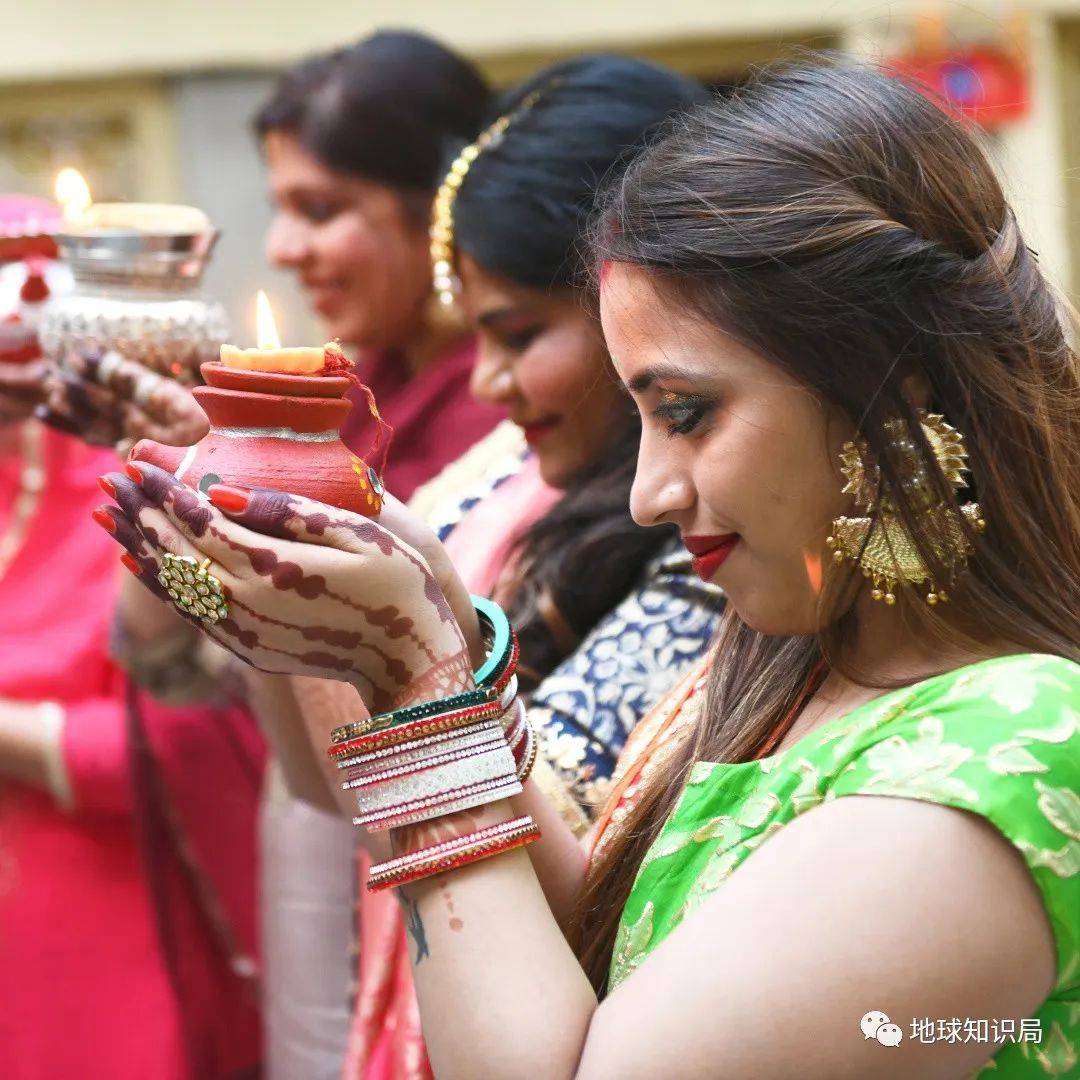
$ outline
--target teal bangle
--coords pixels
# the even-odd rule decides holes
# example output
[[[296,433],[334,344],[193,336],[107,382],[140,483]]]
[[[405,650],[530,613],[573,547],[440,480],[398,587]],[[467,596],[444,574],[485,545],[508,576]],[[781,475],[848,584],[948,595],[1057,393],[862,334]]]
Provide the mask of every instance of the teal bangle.
[[[514,655],[514,639],[509,620],[498,604],[486,598],[473,596],[472,600],[482,626],[486,630],[485,643],[490,642],[487,659],[474,675],[475,688],[446,698],[420,703],[338,727],[331,734],[331,744],[337,744],[379,731],[473,706],[486,704],[498,697],[502,689],[495,688]]]
[[[481,623],[488,628],[492,638],[486,661],[474,674],[474,680],[478,688],[483,687],[497,680],[509,659],[512,651],[512,635],[509,620],[499,605],[489,599],[473,595],[471,599]]]
[[[334,745],[393,727],[479,705],[487,704],[498,698],[491,688],[476,688],[449,697],[416,704],[336,728],[331,732],[331,744]]]

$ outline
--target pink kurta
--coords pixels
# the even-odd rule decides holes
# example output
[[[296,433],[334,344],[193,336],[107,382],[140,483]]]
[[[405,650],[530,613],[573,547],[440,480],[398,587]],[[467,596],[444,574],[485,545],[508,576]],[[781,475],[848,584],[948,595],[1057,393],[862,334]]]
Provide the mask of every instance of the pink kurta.
[[[115,456],[47,430],[43,440],[47,485],[21,551],[0,582],[0,697],[29,702],[55,701],[64,709],[61,749],[74,800],[70,811],[60,809],[51,795],[11,782],[0,782],[0,1069],[5,1080],[56,1080],[61,1077],[108,1077],[112,1080],[154,1080],[186,1076],[178,1012],[162,960],[152,906],[144,881],[133,823],[122,675],[107,657],[108,628],[117,588],[117,546],[88,516],[103,500],[95,477],[117,466]],[[0,457],[0,532],[8,526],[19,477],[19,461]]]

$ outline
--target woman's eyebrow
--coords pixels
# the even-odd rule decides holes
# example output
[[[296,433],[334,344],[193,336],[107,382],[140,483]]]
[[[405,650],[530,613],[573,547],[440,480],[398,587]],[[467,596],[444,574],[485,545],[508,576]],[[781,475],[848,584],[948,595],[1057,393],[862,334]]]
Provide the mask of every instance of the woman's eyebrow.
[[[649,366],[645,368],[628,381],[627,386],[632,393],[642,393],[649,389],[655,382],[665,379],[694,382],[702,382],[703,375],[688,368],[673,363],[663,363]]]

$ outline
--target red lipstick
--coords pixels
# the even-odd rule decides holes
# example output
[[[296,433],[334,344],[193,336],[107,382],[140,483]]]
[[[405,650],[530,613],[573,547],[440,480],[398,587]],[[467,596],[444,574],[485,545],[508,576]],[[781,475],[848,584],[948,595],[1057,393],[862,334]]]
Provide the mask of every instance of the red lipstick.
[[[521,424],[526,442],[531,446],[535,446],[545,435],[556,427],[559,421],[553,419],[533,423]]]
[[[704,580],[709,581],[731,553],[739,541],[739,534],[733,533],[720,536],[683,536],[683,543],[693,557],[693,570]]]

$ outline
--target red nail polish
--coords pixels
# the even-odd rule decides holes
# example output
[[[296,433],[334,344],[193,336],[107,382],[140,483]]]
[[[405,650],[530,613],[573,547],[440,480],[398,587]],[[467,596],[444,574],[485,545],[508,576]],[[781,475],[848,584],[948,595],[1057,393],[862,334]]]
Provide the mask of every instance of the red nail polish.
[[[207,495],[213,505],[224,511],[231,513],[240,513],[246,509],[250,500],[250,493],[247,489],[235,486],[222,484],[214,484],[208,488]]]
[[[142,473],[135,464],[128,462],[124,467],[126,474],[137,484],[142,484],[144,478]]]
[[[124,552],[120,557],[121,563],[130,571],[137,576],[142,575],[142,570],[139,564],[130,553]]]
[[[116,491],[115,487],[111,481],[104,475],[98,478],[99,485],[110,498],[116,498]]]
[[[116,530],[116,523],[113,517],[105,507],[98,507],[92,513],[93,520],[110,534],[115,534]]]

